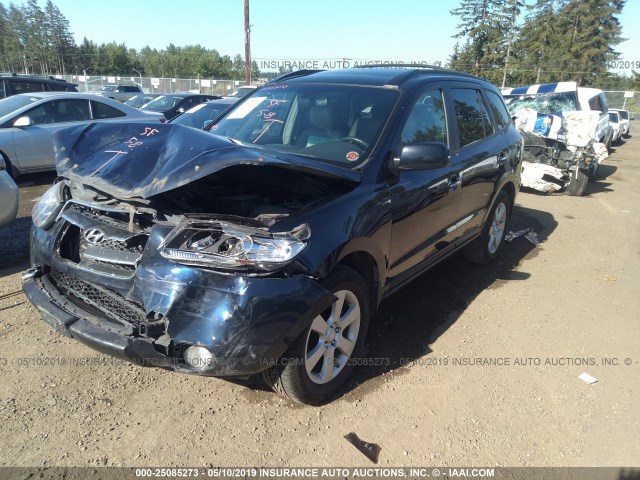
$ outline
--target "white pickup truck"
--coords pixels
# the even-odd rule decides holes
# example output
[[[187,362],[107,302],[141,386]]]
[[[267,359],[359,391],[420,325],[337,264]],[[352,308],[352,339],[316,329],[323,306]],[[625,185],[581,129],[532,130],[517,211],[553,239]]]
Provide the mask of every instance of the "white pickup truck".
[[[606,98],[602,90],[578,86],[576,82],[560,82],[505,89],[501,91],[516,124],[525,139],[525,153],[523,160],[522,185],[546,192],[550,192],[562,190],[569,195],[583,195],[589,178],[593,177],[600,163],[606,156],[612,140],[612,130],[610,125]]]

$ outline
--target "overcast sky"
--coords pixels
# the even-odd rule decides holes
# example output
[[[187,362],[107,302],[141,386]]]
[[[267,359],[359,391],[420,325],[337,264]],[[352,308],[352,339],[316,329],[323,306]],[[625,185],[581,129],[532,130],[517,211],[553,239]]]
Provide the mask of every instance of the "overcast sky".
[[[340,58],[397,61],[445,62],[451,53],[456,40],[451,37],[456,31],[457,19],[448,12],[459,5],[459,0],[400,0],[392,1],[370,0],[250,0],[251,43],[252,58],[257,61],[269,59],[335,59]],[[53,0],[70,23],[70,28],[79,44],[85,36],[98,43],[115,41],[137,49],[147,46],[161,49],[172,43],[177,46],[200,44],[207,48],[214,48],[224,55],[244,54],[244,27],[243,0],[186,0],[182,2],[166,0],[117,0],[101,1]],[[640,0],[629,0],[622,15],[623,35],[627,40],[617,48],[622,54],[622,60],[640,63],[640,35],[636,32],[640,19]]]

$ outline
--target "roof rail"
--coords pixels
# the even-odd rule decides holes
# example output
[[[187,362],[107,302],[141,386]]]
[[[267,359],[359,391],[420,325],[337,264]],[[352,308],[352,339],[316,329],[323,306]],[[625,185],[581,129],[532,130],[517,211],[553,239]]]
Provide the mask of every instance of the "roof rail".
[[[314,70],[305,69],[283,74],[265,83],[265,85],[276,83],[293,78],[301,77],[305,76],[324,71],[325,70]]]
[[[383,64],[377,64],[357,65],[352,68],[410,68],[421,69],[419,68],[438,70],[445,70],[450,71],[445,67],[438,65],[419,63],[387,63]]]
[[[53,80],[61,82],[68,82],[63,78],[55,77],[51,75],[41,74],[26,74],[11,72],[0,72],[0,75],[5,76],[19,77],[32,78],[42,79]]]

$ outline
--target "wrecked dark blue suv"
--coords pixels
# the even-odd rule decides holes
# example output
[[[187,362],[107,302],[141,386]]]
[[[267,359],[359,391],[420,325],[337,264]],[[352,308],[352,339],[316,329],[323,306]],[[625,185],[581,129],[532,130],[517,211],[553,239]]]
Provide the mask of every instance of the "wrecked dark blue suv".
[[[55,141],[59,179],[34,208],[31,241],[32,269],[24,275],[24,291],[49,325],[99,351],[138,363],[188,373],[215,376],[246,376],[260,372],[274,389],[301,403],[321,403],[336,394],[361,352],[369,321],[383,298],[461,248],[470,260],[485,264],[498,255],[520,182],[522,144],[497,89],[482,79],[441,69],[359,68],[339,71],[303,71],[285,75],[252,93],[210,126],[210,133],[178,125],[96,124],[63,133]]]

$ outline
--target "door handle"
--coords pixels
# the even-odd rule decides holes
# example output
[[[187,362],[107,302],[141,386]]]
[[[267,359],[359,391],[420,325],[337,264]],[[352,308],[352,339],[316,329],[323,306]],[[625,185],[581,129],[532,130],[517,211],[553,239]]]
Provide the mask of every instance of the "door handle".
[[[461,185],[462,181],[461,176],[459,175],[454,175],[449,178],[448,185],[448,187],[451,192],[453,192]]]
[[[502,151],[497,154],[497,161],[498,165],[502,166],[505,164],[507,156],[506,152]]]

